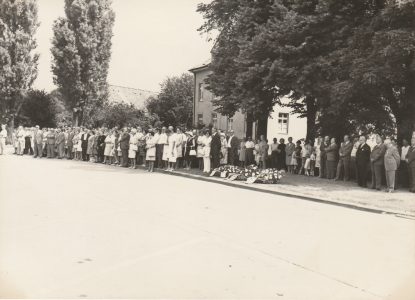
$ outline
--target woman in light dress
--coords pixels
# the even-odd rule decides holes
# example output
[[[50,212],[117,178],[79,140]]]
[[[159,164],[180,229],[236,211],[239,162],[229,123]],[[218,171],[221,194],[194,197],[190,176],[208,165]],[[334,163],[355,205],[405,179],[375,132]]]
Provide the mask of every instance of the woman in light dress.
[[[154,170],[154,163],[156,159],[156,147],[157,139],[154,135],[154,132],[150,130],[148,134],[148,137],[146,141],[146,150],[147,148],[146,155],[146,161],[148,161],[148,172],[153,172]]]
[[[128,157],[130,161],[130,167],[128,168],[135,169],[136,169],[136,156],[138,148],[138,140],[137,129],[133,128],[131,130],[129,144],[129,148]]]
[[[314,147],[315,151],[315,168],[319,170],[320,170],[321,162],[321,149],[320,149],[322,141],[322,137],[320,135],[317,139],[316,146]],[[319,175],[319,173],[315,175]]]
[[[80,129],[78,136],[78,138],[76,146],[76,156],[78,160],[82,160],[82,138],[81,140],[82,134],[82,133]]]
[[[179,168],[180,168],[182,164],[183,152],[183,145],[185,140],[181,128],[177,127],[176,132],[176,146],[177,158],[176,167]]]
[[[89,161],[93,162],[94,158],[93,153],[94,144],[95,136],[95,132],[96,131],[92,130],[90,132],[90,137],[88,138],[87,147],[87,153],[88,161]]]
[[[211,138],[209,130],[206,130],[202,141],[204,153],[203,156],[203,166],[204,164],[203,172],[207,174],[209,174],[211,168],[210,153],[212,137]]]
[[[115,138],[116,138],[114,132],[111,131],[106,137],[105,140],[105,145],[104,156],[105,156],[103,164],[111,164],[111,160],[114,152]]]
[[[227,142],[225,134],[221,134],[220,138],[221,140],[221,152],[220,165],[226,165],[228,160],[228,153]]]
[[[168,163],[169,167],[168,167],[167,171],[174,171],[175,167],[176,167],[177,157],[177,144],[176,146],[177,140],[177,135],[173,130],[172,132],[168,137],[168,145],[169,143],[168,150]]]
[[[203,166],[204,148],[203,144],[204,136],[204,132],[201,130],[200,130],[196,140],[197,150],[197,155],[196,155],[198,162],[198,166],[200,171],[203,171]]]

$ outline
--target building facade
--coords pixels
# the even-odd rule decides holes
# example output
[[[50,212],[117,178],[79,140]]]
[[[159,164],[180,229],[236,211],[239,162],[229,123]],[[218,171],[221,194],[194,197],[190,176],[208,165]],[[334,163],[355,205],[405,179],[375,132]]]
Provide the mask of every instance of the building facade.
[[[246,115],[238,110],[232,118],[222,115],[216,112],[212,101],[215,97],[207,88],[206,80],[210,73],[209,62],[199,66],[188,70],[194,74],[193,122],[194,126],[199,126],[212,124],[216,128],[225,131],[233,130],[236,136],[241,138],[247,135],[257,139],[255,122],[252,127],[252,134],[247,133]],[[291,136],[294,141],[306,137],[307,123],[305,118],[299,118],[297,114],[292,114],[290,108],[275,105],[273,111],[268,119],[267,136],[270,143],[273,138],[283,138],[286,140]],[[283,103],[290,101],[287,99],[282,99]]]

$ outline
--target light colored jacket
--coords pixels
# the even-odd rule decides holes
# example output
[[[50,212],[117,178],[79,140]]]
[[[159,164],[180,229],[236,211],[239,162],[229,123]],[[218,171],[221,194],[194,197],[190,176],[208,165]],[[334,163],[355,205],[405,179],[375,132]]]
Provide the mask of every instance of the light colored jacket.
[[[385,153],[384,160],[385,170],[388,171],[395,171],[398,169],[400,162],[400,156],[397,148],[395,147],[391,147],[393,148],[388,148]]]

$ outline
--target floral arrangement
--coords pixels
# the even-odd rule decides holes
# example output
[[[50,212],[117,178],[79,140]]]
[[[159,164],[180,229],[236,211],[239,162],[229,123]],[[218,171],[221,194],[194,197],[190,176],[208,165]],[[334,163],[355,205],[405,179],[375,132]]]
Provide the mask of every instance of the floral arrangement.
[[[284,176],[285,172],[284,170],[279,170],[270,168],[268,169],[260,169],[255,165],[251,165],[243,168],[236,166],[226,165],[215,169],[211,172],[210,176],[225,178],[231,180],[245,181],[248,183],[253,183],[276,184]]]

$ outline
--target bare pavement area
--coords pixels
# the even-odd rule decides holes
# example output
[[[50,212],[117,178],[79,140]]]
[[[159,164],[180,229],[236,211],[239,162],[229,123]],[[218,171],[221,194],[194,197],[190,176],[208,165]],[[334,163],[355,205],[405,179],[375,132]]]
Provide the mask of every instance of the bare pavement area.
[[[6,155],[0,157],[0,298],[121,298],[184,299],[263,299],[360,300],[381,299],[413,300],[415,296],[415,221],[410,218],[379,214],[221,185],[194,179],[73,161],[39,159]]]

